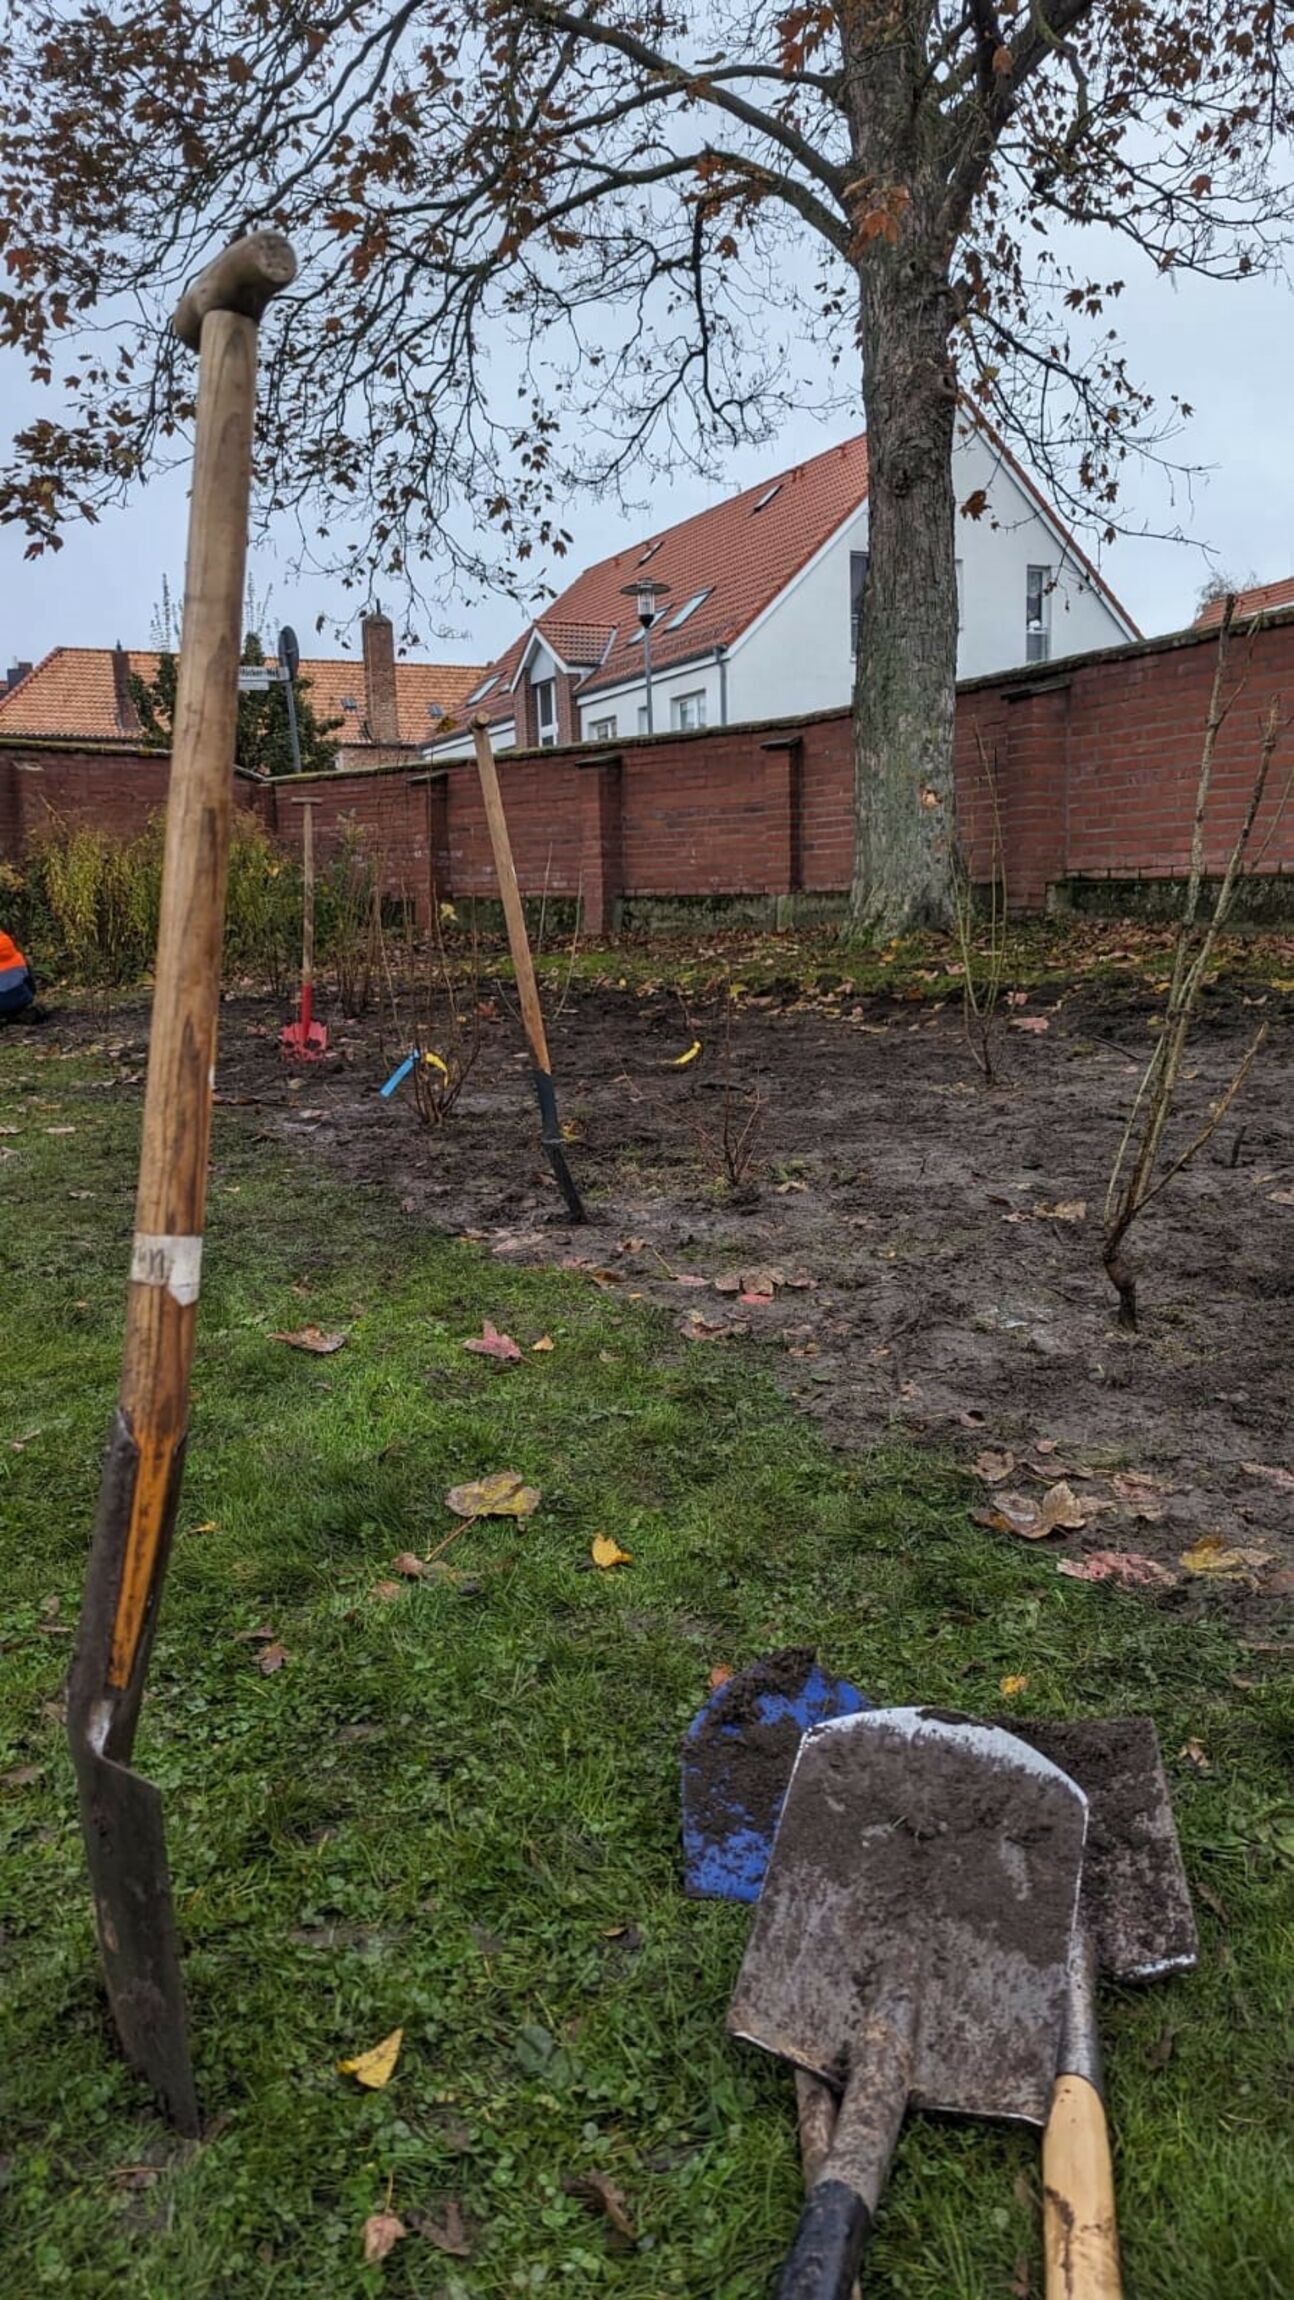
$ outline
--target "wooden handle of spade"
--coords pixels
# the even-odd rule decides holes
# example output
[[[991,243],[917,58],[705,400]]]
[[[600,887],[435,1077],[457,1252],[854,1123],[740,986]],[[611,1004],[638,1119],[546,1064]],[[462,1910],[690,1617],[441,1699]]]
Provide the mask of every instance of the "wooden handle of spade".
[[[160,920],[120,1400],[121,1417],[138,1456],[116,1586],[105,1689],[119,1694],[129,1686],[141,1653],[173,1523],[186,1425],[205,1210],[235,742],[255,395],[257,320],[268,302],[296,273],[292,249],[279,235],[262,232],[228,248],[188,289],[172,321],[176,334],[201,352],[183,620],[167,808]]]
[[[527,1039],[536,1068],[547,1074],[552,1070],[508,828],[502,802],[492,744],[486,722],[478,717],[471,725],[480,783]]]
[[[1098,2087],[1083,2075],[1065,2074],[1057,2079],[1043,2143],[1045,2289],[1048,2300],[1122,2300],[1113,2170],[1104,2104]]]
[[[1096,1995],[1097,1952],[1091,1928],[1080,1912],[1071,1944],[1062,2050],[1043,2141],[1045,2291],[1048,2300],[1122,2300],[1113,2170],[1105,2109]]]

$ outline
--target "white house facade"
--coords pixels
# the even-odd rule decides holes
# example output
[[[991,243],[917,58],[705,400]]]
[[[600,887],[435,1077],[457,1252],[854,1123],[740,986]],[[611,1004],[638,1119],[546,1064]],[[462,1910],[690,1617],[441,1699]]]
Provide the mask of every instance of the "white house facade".
[[[844,706],[850,699],[868,545],[866,440],[859,437],[589,568],[479,681],[466,706],[489,717],[496,748],[621,741],[636,735],[763,720]],[[957,517],[958,676],[969,677],[1133,640],[1138,628],[1025,475],[990,433],[973,427],[954,449],[955,500],[982,499],[982,515]],[[434,741],[429,756],[462,757],[470,746],[462,728]]]

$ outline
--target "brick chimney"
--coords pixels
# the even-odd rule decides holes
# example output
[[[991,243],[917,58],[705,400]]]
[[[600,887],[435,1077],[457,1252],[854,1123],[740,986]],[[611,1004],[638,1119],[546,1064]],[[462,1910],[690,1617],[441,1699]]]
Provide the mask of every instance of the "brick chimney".
[[[368,737],[373,743],[394,744],[400,740],[397,702],[393,627],[390,619],[376,606],[361,621],[365,687],[365,711]]]

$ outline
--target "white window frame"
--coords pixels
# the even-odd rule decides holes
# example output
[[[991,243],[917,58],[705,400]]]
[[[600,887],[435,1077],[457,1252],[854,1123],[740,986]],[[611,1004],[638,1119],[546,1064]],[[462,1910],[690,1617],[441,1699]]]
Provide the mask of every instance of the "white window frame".
[[[957,630],[960,635],[964,625],[964,563],[959,557],[955,562],[955,571],[957,614]]]
[[[672,695],[670,699],[670,725],[674,732],[701,731],[706,725],[707,691],[703,688]],[[691,708],[695,708],[695,716],[689,715]]]
[[[851,658],[856,658],[860,643],[863,609],[863,597],[865,589],[870,556],[869,548],[849,552]],[[862,575],[855,595],[856,571],[861,561]]]
[[[616,739],[618,724],[615,714],[590,720],[586,728],[586,739],[593,741],[611,741]]]
[[[538,747],[556,747],[558,738],[556,678],[550,678],[531,682],[535,701],[535,715]],[[547,696],[551,715],[546,718],[542,702]]]
[[[648,723],[648,710],[646,702],[637,706],[637,731],[640,736],[645,735],[650,731]]]
[[[1054,570],[1050,565],[1029,564],[1026,573],[1026,663],[1046,663],[1050,658],[1051,628],[1051,599],[1054,582]]]

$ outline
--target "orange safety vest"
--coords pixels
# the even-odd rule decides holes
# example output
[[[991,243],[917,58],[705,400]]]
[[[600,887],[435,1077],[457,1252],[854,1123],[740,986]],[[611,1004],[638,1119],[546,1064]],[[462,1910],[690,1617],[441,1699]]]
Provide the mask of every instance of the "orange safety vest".
[[[12,970],[27,971],[27,963],[22,953],[9,935],[0,929],[0,974]]]

